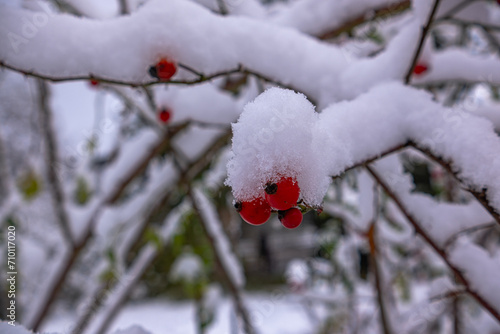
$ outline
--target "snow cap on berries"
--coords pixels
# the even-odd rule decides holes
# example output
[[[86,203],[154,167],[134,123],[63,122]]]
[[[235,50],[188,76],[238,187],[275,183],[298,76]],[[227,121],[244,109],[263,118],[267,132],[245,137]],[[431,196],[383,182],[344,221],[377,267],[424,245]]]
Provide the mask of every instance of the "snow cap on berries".
[[[225,183],[232,187],[234,197],[239,200],[248,200],[258,197],[264,197],[264,188],[267,182],[276,182],[282,177],[291,177],[296,179],[301,190],[301,196],[309,205],[316,205],[320,204],[330,181],[321,175],[326,175],[321,170],[323,165],[317,161],[320,156],[313,144],[313,132],[318,116],[313,106],[304,95],[287,89],[271,88],[246,105],[237,123],[233,124],[233,139],[232,144],[233,156],[228,165],[228,178]]]

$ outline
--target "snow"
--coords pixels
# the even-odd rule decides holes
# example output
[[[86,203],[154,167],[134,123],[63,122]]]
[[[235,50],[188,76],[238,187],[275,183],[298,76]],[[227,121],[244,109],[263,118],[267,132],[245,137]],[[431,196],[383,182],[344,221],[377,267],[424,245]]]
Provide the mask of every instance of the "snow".
[[[429,70],[420,76],[412,78],[412,82],[418,85],[434,84],[446,81],[477,82],[487,82],[493,85],[500,85],[500,59],[496,54],[476,55],[471,54],[464,49],[454,48],[449,48],[443,51],[433,53],[428,64]]]
[[[233,139],[232,143],[233,151],[238,154],[238,159],[234,158],[228,163],[228,184],[232,187],[234,197],[240,200],[249,200],[253,198],[264,198],[264,185],[270,181],[277,182],[281,176],[295,177],[301,189],[302,198],[307,202],[315,204],[322,199],[314,198],[317,188],[326,190],[329,183],[328,178],[317,180],[315,176],[319,174],[326,174],[320,169],[324,167],[314,145],[313,138],[313,130],[318,118],[313,106],[304,95],[272,87],[246,106],[237,123],[233,125]]]
[[[477,245],[467,237],[461,237],[455,244],[453,248],[450,252],[450,262],[461,271],[469,283],[469,288],[475,292],[488,302],[496,310],[500,310],[500,296],[497,292],[499,291],[500,287],[499,279],[500,275],[500,255],[492,256],[483,248]]]
[[[128,16],[101,21],[73,17],[63,14],[51,17],[25,37],[20,22],[34,22],[33,12],[9,8],[0,12],[0,59],[11,65],[23,67],[48,75],[81,75],[98,74],[103,77],[140,83],[151,80],[146,70],[162,56],[184,63],[206,74],[237,68],[240,64],[259,73],[266,73],[286,84],[293,83],[311,93],[325,91],[324,85],[332,81],[345,63],[345,59],[339,49],[314,40],[293,30],[242,17],[220,17],[189,1],[176,0],[167,2],[155,0],[144,5],[136,12]],[[193,74],[181,69],[174,79],[192,78]],[[303,60],[310,54],[319,55],[314,63],[304,64]],[[262,55],[282,61],[276,62],[261,61]],[[58,47],[44,48],[48,40]],[[71,37],[65,33],[70,28],[72,32]],[[191,20],[183,19],[187,12]],[[145,27],[137,31],[137,25]],[[120,53],[109,52],[120,49]],[[213,38],[207,39],[207,34]],[[275,45],[270,50],[269,45]]]
[[[321,206],[333,178],[358,165],[345,180],[336,179],[336,193],[329,192],[324,211],[344,220],[342,238],[329,221],[322,237],[306,242],[311,248],[329,236],[336,248],[334,276],[340,269],[353,284],[353,295],[345,296],[343,288],[333,285],[295,298],[254,295],[244,300],[259,333],[309,333],[316,329],[319,320],[302,310],[304,304],[321,300],[342,306],[328,315],[350,312],[345,321],[365,323],[368,333],[380,332],[372,288],[368,282],[358,282],[358,251],[366,247],[366,229],[376,221],[381,269],[388,282],[427,266],[447,274],[431,283],[429,278],[407,280],[413,297],[403,308],[388,304],[397,328],[409,318],[405,331],[415,331],[422,320],[438,319],[444,331],[452,331],[451,318],[435,307],[432,297],[461,287],[450,279],[449,264],[464,275],[468,289],[487,303],[485,310],[464,315],[464,331],[490,332],[499,330],[487,308],[500,310],[497,279],[500,275],[500,254],[493,244],[479,242],[471,231],[493,225],[492,209],[500,213],[500,116],[498,103],[489,89],[500,84],[500,58],[492,52],[500,10],[495,2],[477,1],[463,7],[452,22],[437,22],[446,39],[446,48],[437,50],[430,32],[419,59],[430,67],[423,75],[412,77],[409,85],[402,85],[434,0],[412,1],[410,10],[387,19],[370,21],[374,12],[402,0],[296,0],[270,4],[256,0],[224,0],[229,13],[220,16],[218,0],[126,0],[131,14],[119,14],[119,1],[66,1],[83,16],[60,14],[53,2],[0,0],[0,61],[3,66],[74,81],[50,85],[59,158],[77,157],[76,162],[64,169],[63,190],[72,233],[80,240],[92,236],[63,284],[83,300],[101,284],[97,274],[109,266],[103,254],[110,249],[115,255],[119,281],[108,289],[109,298],[90,321],[89,334],[97,331],[134,290],[158,252],[158,246],[151,242],[128,258],[132,246],[166,194],[174,198],[160,210],[170,210],[167,219],[151,228],[165,245],[171,240],[184,212],[197,208],[224,268],[238,291],[246,284],[243,270],[224,231],[219,214],[208,194],[219,190],[228,168],[227,181],[238,201],[263,196],[263,185],[284,175],[296,178],[301,189],[301,200],[312,206]],[[19,222],[20,301],[26,326],[33,323],[70,256],[46,204],[49,194],[44,190],[34,203],[23,202],[15,181],[25,167],[40,175],[48,166],[38,154],[37,97],[35,80],[9,70],[0,72],[0,134],[7,147],[7,195],[0,208],[0,223],[12,214]],[[120,334],[196,332],[194,303],[133,300],[111,326]],[[379,160],[386,152],[405,147],[413,161],[413,151],[427,150],[450,166],[460,182],[456,203],[448,203],[415,191],[412,176],[404,173],[397,153]],[[227,333],[237,327],[234,306],[220,297],[220,288],[212,285],[202,303],[216,311],[217,318],[207,333]],[[415,231],[393,201],[384,197],[373,178],[361,166],[368,162],[396,194],[424,238],[414,238]],[[202,262],[188,251],[176,261],[170,278],[194,279],[202,270]],[[163,56],[180,64],[172,82],[158,84],[148,73],[148,68]],[[317,268],[297,259],[289,265],[288,278],[307,285],[316,280]],[[185,84],[218,72],[241,70],[228,78],[246,80],[235,94],[224,91],[226,76],[193,85]],[[75,178],[87,179],[93,194],[87,205],[72,204]],[[327,42],[317,38],[358,18],[370,22]],[[467,28],[467,38],[458,46],[460,20],[487,22],[493,29]],[[183,168],[197,161],[212,163],[205,172],[178,180]],[[52,311],[64,307],[67,297],[60,293],[49,314],[57,331],[68,332]],[[441,0],[437,20],[461,1]],[[158,109],[165,107],[173,112],[168,126],[157,120]],[[486,193],[489,213],[466,189]],[[454,100],[454,108],[445,108],[464,81],[470,91]],[[87,81],[93,76],[123,84],[102,83],[90,88]],[[91,135],[97,134],[99,145],[91,152],[84,149]],[[185,195],[185,185],[193,189],[192,201],[170,203]],[[153,158],[154,148],[163,141],[169,154]],[[13,329],[0,322],[0,332],[27,333],[21,326]],[[363,35],[374,30],[384,41],[378,44]],[[113,157],[110,163],[95,167],[94,157]],[[142,171],[122,193],[116,191],[130,182],[135,170]],[[229,137],[233,121],[232,152],[223,141]],[[229,212],[230,224],[238,226],[237,213]],[[182,131],[167,139],[172,128],[182,125]],[[68,325],[82,315],[68,312]],[[309,236],[301,229],[292,243]],[[435,96],[411,86],[427,87]],[[286,243],[275,238],[272,249]],[[217,140],[217,151],[207,153]],[[185,64],[204,76],[185,69]],[[443,168],[433,161],[430,168]]]
[[[195,307],[194,302],[181,301],[174,302],[163,299],[153,299],[127,305],[110,328],[110,333],[115,334],[116,330],[125,329],[130,330],[135,326],[140,326],[143,330],[152,334],[168,333],[177,334],[196,334],[195,315]],[[280,334],[284,333],[295,334],[305,334],[311,332],[311,324],[306,312],[298,299],[284,290],[276,290],[269,294],[250,294],[245,296],[259,334]],[[234,315],[232,301],[226,297],[218,302],[218,307],[214,309],[215,313],[214,323],[207,330],[207,334],[231,333],[231,319]],[[43,330],[52,334],[65,334],[64,330],[68,329],[73,320],[73,314],[65,310],[56,317],[52,318]],[[24,331],[15,334],[28,334]]]
[[[184,253],[179,256],[175,261],[172,267],[170,274],[170,278],[174,281],[183,281],[194,282],[202,276],[203,272],[203,263],[199,256],[189,253]]]
[[[373,0],[369,1],[357,0],[340,0],[336,1],[330,0],[317,1],[313,0],[299,0],[294,2],[271,17],[272,21],[277,24],[292,27],[307,34],[319,36],[340,27],[345,23],[359,17],[363,17],[365,13],[396,3],[401,2],[396,0]]]

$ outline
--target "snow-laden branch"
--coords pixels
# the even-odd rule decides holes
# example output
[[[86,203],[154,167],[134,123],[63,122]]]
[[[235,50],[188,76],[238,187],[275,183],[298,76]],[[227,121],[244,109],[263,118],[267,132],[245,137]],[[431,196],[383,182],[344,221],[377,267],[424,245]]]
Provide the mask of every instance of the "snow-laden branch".
[[[225,233],[222,229],[221,222],[214,206],[206,196],[201,189],[196,188],[191,191],[190,195],[193,207],[199,218],[206,235],[209,240],[214,252],[215,258],[223,274],[229,290],[234,300],[236,308],[243,321],[245,333],[251,334],[255,332],[248,311],[241,294],[241,289],[245,283],[244,279],[243,270],[235,254],[232,252],[230,243]]]
[[[309,0],[300,0],[292,3],[271,17],[272,22],[285,26],[289,26],[294,28],[307,34],[328,38],[335,37],[345,26],[350,27],[377,16],[377,13],[385,14],[392,11],[398,12],[407,9],[410,5],[410,1],[386,0],[377,0],[369,1],[359,0],[343,1],[325,0],[321,1]]]
[[[403,174],[400,163],[393,157],[376,162],[374,167],[366,166],[370,173],[394,202],[416,231],[435,251],[459,279],[471,296],[497,319],[500,320],[500,300],[496,294],[490,293],[498,288],[498,281],[492,278],[500,272],[499,262],[491,257],[485,250],[473,245],[461,238],[453,244],[450,252],[443,248],[443,234],[451,238],[447,225],[457,223],[453,221],[446,221],[446,217],[457,217],[448,213],[448,208],[444,207],[428,197],[423,203],[419,195],[411,194],[411,182]],[[482,222],[480,213],[477,221],[475,216],[461,217],[462,226],[466,225],[470,226]],[[444,220],[434,221],[435,217],[427,213],[428,205],[431,205],[431,213],[440,210]],[[478,266],[470,263],[481,263],[481,268],[488,268],[489,272],[478,275]],[[398,183],[390,179],[398,174]],[[460,248],[465,244],[469,245],[465,251]],[[443,226],[445,232],[440,231]],[[463,254],[468,254],[466,258]]]
[[[354,100],[333,105],[318,114],[312,113],[313,107],[292,92],[276,89],[270,89],[245,108],[237,124],[233,126],[233,157],[228,166],[228,184],[232,186],[234,196],[241,200],[263,196],[263,186],[278,174],[288,174],[296,177],[304,200],[311,205],[320,205],[332,176],[338,175],[354,165],[364,162],[410,142],[441,160],[447,162],[465,187],[476,193],[484,193],[487,206],[494,218],[496,212],[500,212],[500,156],[500,140],[488,120],[453,109],[445,108],[433,101],[428,93],[397,83],[387,83],[378,86]]]
[[[132,291],[146,271],[151,265],[158,254],[159,248],[153,244],[148,244],[141,250],[128,270],[120,277],[111,291],[107,291],[108,297],[103,308],[99,311],[99,316],[86,332],[91,333],[105,333],[120,310],[128,299]],[[186,206],[181,204],[178,208],[169,214],[163,223],[159,235],[163,247],[168,245],[176,231],[180,221],[180,217]]]
[[[157,84],[148,76],[148,68],[157,61],[160,56],[168,57],[203,75],[199,76],[183,67],[170,83],[194,84],[236,72],[248,73],[301,91],[323,104],[341,99],[354,97],[381,80],[402,80],[410,63],[419,33],[418,21],[413,20],[390,42],[387,50],[372,59],[367,59],[358,64],[357,58],[336,46],[323,43],[298,31],[258,20],[242,17],[221,17],[194,3],[177,0],[166,2],[153,0],[149,2],[136,12],[130,15],[105,21],[99,21],[62,15],[52,15],[28,37],[24,37],[21,22],[33,22],[37,13],[9,8],[0,12],[0,62],[5,67],[30,75],[53,80],[85,80],[98,76],[105,83],[135,86]],[[45,44],[48,40],[59,47],[47,48]],[[359,75],[360,71],[370,75],[361,81]],[[144,29],[137,30],[138,24]],[[112,50],[120,50],[119,55]],[[73,35],[66,34],[70,29]],[[214,38],[206,38],[207,34]]]
[[[500,86],[500,58],[495,55],[474,55],[464,49],[454,49],[450,48],[444,51],[434,53],[429,57],[428,72],[421,76],[412,78],[412,83],[419,85],[427,85],[442,84],[446,82],[456,82],[475,83],[482,82],[496,86]]]

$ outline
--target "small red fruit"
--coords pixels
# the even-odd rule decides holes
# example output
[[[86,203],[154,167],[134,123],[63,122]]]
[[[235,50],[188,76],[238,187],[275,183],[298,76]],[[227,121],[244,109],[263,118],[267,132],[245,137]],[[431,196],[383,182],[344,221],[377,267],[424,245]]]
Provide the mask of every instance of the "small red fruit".
[[[170,79],[176,72],[176,64],[164,58],[163,58],[155,65],[150,67],[149,71],[150,75],[160,80],[164,80],[165,81]]]
[[[265,190],[266,194],[265,197],[270,206],[278,210],[286,210],[296,205],[298,199],[300,194],[300,189],[298,184],[293,178],[289,177],[283,177],[276,183],[267,183]]]
[[[270,218],[271,212],[271,208],[267,202],[260,198],[256,198],[251,201],[237,202],[235,203],[235,207],[238,212],[243,219],[248,223],[252,225],[260,225],[266,222]]]
[[[420,75],[424,73],[428,70],[428,66],[426,64],[422,63],[417,63],[414,68],[413,73],[416,75]]]
[[[289,229],[293,229],[299,226],[303,220],[303,216],[301,211],[297,208],[292,208],[285,211],[279,211],[278,213],[278,217],[284,227]]]
[[[99,81],[95,79],[91,79],[90,81],[90,85],[93,86],[97,86],[99,85]]]
[[[171,117],[171,113],[169,109],[164,108],[159,112],[158,116],[161,122],[167,124]]]

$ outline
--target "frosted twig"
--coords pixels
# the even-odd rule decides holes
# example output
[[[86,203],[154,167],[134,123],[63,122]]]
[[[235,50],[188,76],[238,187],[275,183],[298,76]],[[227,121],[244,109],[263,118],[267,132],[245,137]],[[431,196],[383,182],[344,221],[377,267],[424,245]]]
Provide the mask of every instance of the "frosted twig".
[[[230,255],[221,253],[221,244],[229,243],[226,237],[221,234],[214,231],[215,226],[211,226],[211,224],[220,224],[220,221],[210,221],[215,213],[214,209],[210,207],[212,205],[206,197],[202,194],[200,190],[195,189],[194,191],[189,190],[189,195],[191,199],[193,209],[199,218],[202,227],[214,253],[216,262],[222,273],[227,286],[233,298],[237,310],[243,321],[245,332],[247,334],[254,334],[255,330],[252,325],[250,320],[250,316],[247,309],[242,300],[240,288],[241,282],[238,282],[239,278],[234,272],[235,268],[229,268],[230,262],[226,257]]]
[[[58,151],[57,142],[55,138],[55,131],[53,127],[52,112],[49,105],[50,92],[46,83],[39,79],[37,82],[39,94],[39,108],[42,132],[44,137],[45,149],[45,159],[47,170],[48,184],[57,218],[58,223],[65,239],[70,245],[74,245],[74,239],[71,232],[69,219],[65,206],[66,200],[60,180],[58,176],[56,168],[58,160]]]
[[[427,21],[425,25],[422,29],[422,32],[418,46],[414,54],[412,61],[405,77],[405,82],[407,85],[410,81],[413,70],[417,62],[423,47],[424,43],[433,21],[439,5],[440,0],[435,0]]]
[[[409,211],[403,202],[379,174],[370,166],[366,166],[368,171],[384,190],[386,194],[390,197],[415,230],[415,232],[421,236],[427,243],[442,259],[459,280],[459,282],[463,284],[467,292],[483,307],[495,318],[500,321],[500,311],[495,309],[493,306],[480,295],[472,289],[470,284],[460,270],[451,263],[446,252],[438,246],[436,242],[432,238],[421,226],[415,217]]]

